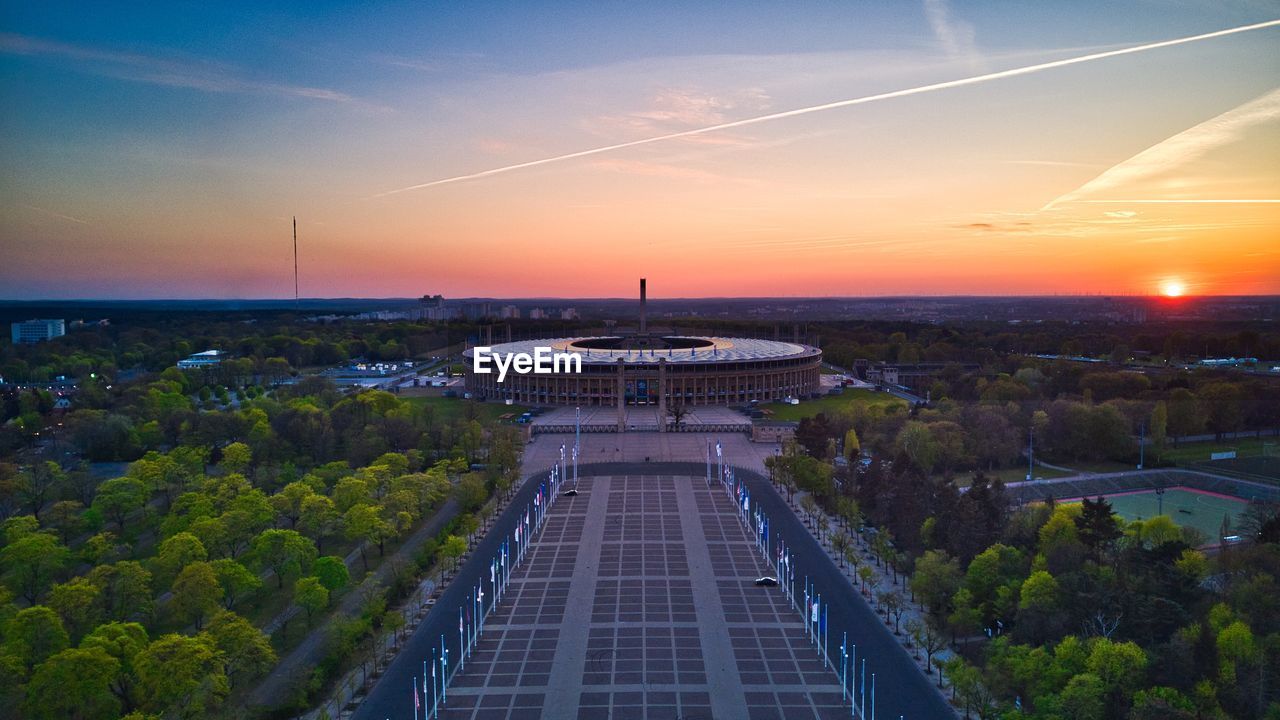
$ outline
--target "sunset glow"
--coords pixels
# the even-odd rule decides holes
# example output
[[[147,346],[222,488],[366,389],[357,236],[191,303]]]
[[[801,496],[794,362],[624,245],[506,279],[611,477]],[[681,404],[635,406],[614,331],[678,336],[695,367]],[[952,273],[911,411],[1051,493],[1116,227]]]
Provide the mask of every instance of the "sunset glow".
[[[1186,285],[1182,280],[1175,278],[1170,278],[1163,281],[1161,285],[1161,292],[1164,296],[1173,298],[1180,297],[1186,293]]]
[[[973,3],[930,15],[914,4],[752,6],[728,19],[704,7],[560,8],[537,4],[495,12],[440,5],[210,9],[196,20],[184,8],[86,9],[72,18],[35,4],[12,6],[0,25],[0,153],[7,169],[0,181],[0,297],[293,297],[291,217],[298,217],[300,291],[310,297],[620,296],[647,274],[655,297],[1150,293],[1152,282],[1132,270],[1171,257],[1194,276],[1195,294],[1280,294],[1280,55],[1274,52],[1280,31],[1257,7],[1204,4],[1089,8],[1065,1],[1004,6]]]

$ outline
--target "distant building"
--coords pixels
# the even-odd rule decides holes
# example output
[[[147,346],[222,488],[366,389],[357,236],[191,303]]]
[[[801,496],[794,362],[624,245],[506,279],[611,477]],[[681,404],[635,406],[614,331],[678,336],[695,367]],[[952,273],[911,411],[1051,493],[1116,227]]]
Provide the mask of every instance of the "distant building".
[[[218,365],[225,356],[225,352],[218,350],[209,350],[193,354],[177,363],[178,369],[196,369],[213,367]]]
[[[64,319],[35,319],[11,324],[11,337],[14,344],[27,344],[36,343],[65,335],[66,331]]]
[[[463,304],[461,308],[462,317],[470,321],[484,320],[493,316],[489,302],[472,302]]]
[[[560,320],[574,320],[578,319],[578,314],[575,308],[568,308],[560,311]]]
[[[521,314],[520,309],[514,305],[505,305],[501,311],[501,319],[521,319]]]
[[[546,319],[547,313],[543,309],[539,308],[532,308],[529,313],[529,318],[535,320]]]

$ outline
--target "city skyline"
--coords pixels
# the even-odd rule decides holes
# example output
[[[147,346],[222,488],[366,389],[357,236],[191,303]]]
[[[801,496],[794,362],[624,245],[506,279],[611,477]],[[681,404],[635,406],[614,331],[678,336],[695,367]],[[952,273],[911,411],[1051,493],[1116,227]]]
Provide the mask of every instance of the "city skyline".
[[[1280,27],[1251,27],[1280,18],[1280,2],[1046,3],[1028,7],[929,1],[918,4],[874,3],[859,7],[738,5],[730,15],[703,8],[547,5],[432,8],[412,5],[179,8],[50,8],[7,4],[0,26],[1,151],[9,171],[0,182],[0,298],[286,298],[293,294],[290,217],[298,215],[300,290],[304,297],[413,297],[427,291],[458,297],[619,297],[637,274],[662,279],[656,297],[1134,294],[1280,294]],[[1142,50],[1146,46],[1229,30],[1238,32]]]

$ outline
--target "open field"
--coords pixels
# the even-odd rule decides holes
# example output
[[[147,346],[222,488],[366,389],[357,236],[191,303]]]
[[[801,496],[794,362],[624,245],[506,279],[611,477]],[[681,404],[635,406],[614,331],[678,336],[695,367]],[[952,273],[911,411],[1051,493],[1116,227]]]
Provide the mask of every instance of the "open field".
[[[1280,456],[1280,438],[1271,436],[1260,438],[1249,438],[1193,443],[1185,443],[1178,447],[1167,446],[1159,456],[1162,461],[1180,464],[1207,461],[1212,453],[1234,451],[1241,457],[1261,455],[1266,451],[1273,455]],[[1148,454],[1151,458],[1156,455],[1155,451],[1148,446]]]
[[[418,396],[401,398],[410,404],[431,407],[439,419],[449,422],[459,418],[468,417],[468,412],[475,412],[474,417],[483,424],[497,422],[503,415],[512,414],[514,419],[529,408],[517,405],[506,405],[499,403],[481,403],[459,398]]]
[[[1180,487],[1167,488],[1163,497],[1162,511],[1181,526],[1194,528],[1203,534],[1211,544],[1216,544],[1224,516],[1229,516],[1233,528],[1247,506],[1246,502],[1237,498]],[[1147,519],[1160,514],[1161,502],[1154,489],[1105,496],[1112,506],[1114,512],[1128,520]]]
[[[888,393],[858,388],[846,388],[841,394],[825,396],[819,399],[803,401],[798,405],[791,405],[783,403],[771,403],[762,405],[761,409],[772,412],[769,418],[774,420],[797,421],[803,418],[816,416],[821,413],[830,414],[859,405],[866,406],[887,406],[896,405],[906,407],[905,401]]]

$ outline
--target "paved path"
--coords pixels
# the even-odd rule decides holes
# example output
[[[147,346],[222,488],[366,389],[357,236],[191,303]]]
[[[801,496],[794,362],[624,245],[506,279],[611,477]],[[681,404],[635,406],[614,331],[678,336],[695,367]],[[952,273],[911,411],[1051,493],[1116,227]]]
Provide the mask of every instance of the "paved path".
[[[480,718],[661,718],[770,720],[850,717],[850,707],[842,702],[838,677],[823,666],[781,590],[753,586],[766,567],[722,490],[708,489],[702,476],[636,474],[584,476],[577,497],[559,499],[493,615],[466,666],[453,677],[441,718],[476,720]],[[421,659],[406,659],[404,675],[392,668],[374,688],[355,718],[409,718],[412,712],[410,675],[421,674]],[[438,607],[456,637],[456,607]],[[440,642],[438,633],[423,645]]]
[[[278,703],[278,698],[285,697],[291,685],[298,682],[312,671],[323,657],[325,642],[330,628],[337,619],[344,620],[358,614],[364,595],[358,586],[347,590],[338,607],[324,623],[315,628],[279,662],[268,676],[264,678],[250,695],[250,704],[270,707]],[[387,556],[363,582],[361,586],[376,584],[387,585],[396,563],[411,567],[414,555],[422,544],[440,532],[460,511],[455,499],[450,497],[433,516],[408,538],[391,556]],[[349,555],[347,565],[351,567],[352,563]]]
[[[698,582],[693,582],[693,599],[708,678],[708,685],[716,690],[710,694],[713,717],[730,718],[746,716],[745,696],[730,640],[729,628],[716,586],[709,582]],[[693,481],[675,482],[678,509],[688,560],[689,573],[692,578],[715,578],[715,571],[693,491]]]
[[[589,496],[585,522],[579,539],[566,601],[567,607],[586,608],[592,603],[596,590],[595,575],[600,563],[610,485],[609,477],[594,480]],[[580,665],[587,654],[590,626],[586,623],[572,623],[562,626],[558,635],[555,652],[552,662],[544,714],[549,717],[570,717],[576,714],[581,685],[578,680]]]

